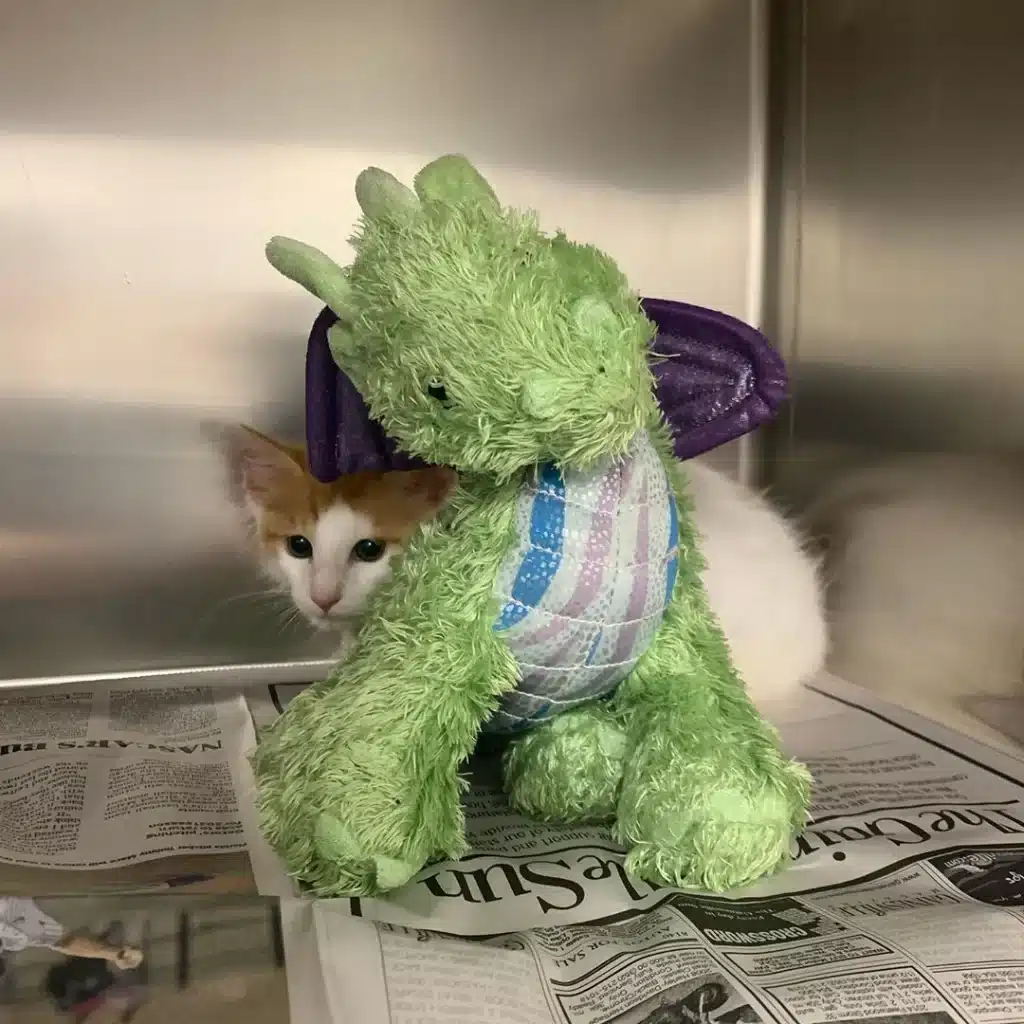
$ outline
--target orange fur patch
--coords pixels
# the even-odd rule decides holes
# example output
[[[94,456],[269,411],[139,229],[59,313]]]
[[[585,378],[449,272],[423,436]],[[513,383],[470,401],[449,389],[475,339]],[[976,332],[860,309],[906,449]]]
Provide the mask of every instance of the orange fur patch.
[[[321,483],[310,474],[304,448],[269,438],[250,428],[245,428],[259,442],[272,446],[281,455],[276,460],[270,482],[262,488],[259,497],[265,511],[259,530],[259,541],[266,550],[274,549],[285,537],[296,534],[307,534],[323,513],[340,502],[367,516],[373,525],[372,539],[392,544],[404,544],[420,524],[436,515],[449,496],[457,480],[454,471],[438,467],[400,472],[364,472],[346,475],[331,483]]]

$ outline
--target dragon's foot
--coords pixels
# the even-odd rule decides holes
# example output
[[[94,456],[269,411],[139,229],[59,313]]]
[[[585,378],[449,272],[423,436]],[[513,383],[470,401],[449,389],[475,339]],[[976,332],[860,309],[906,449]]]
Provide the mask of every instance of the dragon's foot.
[[[804,767],[777,756],[760,759],[758,764],[739,761],[732,750],[707,750],[699,756],[648,737],[631,754],[618,805],[616,837],[629,848],[626,866],[631,873],[654,883],[721,893],[751,883],[782,868],[789,861],[792,840],[803,824],[809,799],[810,777]]]
[[[535,818],[570,823],[609,821],[615,817],[626,747],[625,735],[606,704],[590,704],[561,714],[517,739],[505,755],[504,768],[505,788],[514,807]]]

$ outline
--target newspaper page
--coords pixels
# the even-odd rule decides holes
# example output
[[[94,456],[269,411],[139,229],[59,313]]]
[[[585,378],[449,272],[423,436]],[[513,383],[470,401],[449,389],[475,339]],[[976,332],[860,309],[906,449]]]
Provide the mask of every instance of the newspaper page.
[[[0,879],[4,892],[52,893],[105,888],[103,878],[111,884],[199,885],[215,889],[253,889],[232,764],[253,741],[252,722],[240,691],[198,686],[136,686],[0,692]]]
[[[777,720],[788,748],[810,764],[819,786],[812,819],[794,845],[792,866],[782,875],[725,897],[653,887],[627,875],[605,829],[551,828],[526,821],[506,809],[491,765],[476,766],[465,808],[474,851],[462,862],[431,864],[405,888],[386,899],[318,901],[292,913],[307,924],[285,938],[301,956],[317,1004],[304,1007],[302,1020],[367,1024],[494,1021],[503,1024],[755,1024],[759,1022],[871,1024],[1024,1024],[1024,762],[890,707],[838,680],[825,679]],[[287,704],[289,690],[256,696],[253,714],[265,724]],[[311,978],[314,945],[321,977]]]
[[[736,900],[674,894],[652,911],[603,923],[546,928],[475,939],[354,918],[335,903],[314,903],[311,914],[328,1013],[300,1019],[335,1024],[471,1024],[482,1021],[504,1024],[762,1024],[1020,1024],[1024,1019],[1024,917],[1019,907],[977,902],[947,879],[945,865],[925,862],[912,868],[888,872],[869,883],[828,894]]]

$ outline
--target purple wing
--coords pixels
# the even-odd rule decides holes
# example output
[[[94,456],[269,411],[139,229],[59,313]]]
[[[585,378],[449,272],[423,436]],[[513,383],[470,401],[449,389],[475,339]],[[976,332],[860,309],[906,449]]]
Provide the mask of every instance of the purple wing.
[[[787,394],[786,364],[762,334],[746,324],[721,312],[670,300],[645,299],[641,301],[645,312],[659,329],[652,347],[652,369],[656,382],[656,394],[673,435],[675,455],[681,460],[690,459],[737,438],[772,420]]]
[[[709,309],[668,300],[643,299],[643,309],[659,330],[652,346],[652,369],[656,382],[656,393],[674,438],[674,449],[678,458],[687,460],[744,435],[771,420],[787,394],[787,374],[781,357],[760,333],[735,318]],[[326,307],[315,321],[309,339],[306,362],[306,428],[311,474],[327,483],[344,474],[368,470],[417,469],[427,464],[401,451],[370,413],[354,385],[335,363],[328,344],[328,330],[338,318]]]
[[[421,468],[425,463],[400,451],[396,443],[370,415],[368,408],[349,378],[336,366],[328,342],[328,330],[339,318],[326,306],[315,321],[309,337],[306,359],[306,434],[310,470],[315,479],[330,483],[340,475],[369,470],[382,471]]]

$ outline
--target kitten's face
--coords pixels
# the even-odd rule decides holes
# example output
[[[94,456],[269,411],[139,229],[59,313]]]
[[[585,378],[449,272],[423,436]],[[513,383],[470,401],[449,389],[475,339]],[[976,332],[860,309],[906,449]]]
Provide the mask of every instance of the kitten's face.
[[[248,427],[237,426],[224,431],[233,479],[238,483],[238,499],[248,513],[254,530],[261,564],[267,574],[288,591],[295,606],[316,628],[337,628],[360,616],[373,592],[389,577],[392,561],[421,523],[435,516],[454,488],[455,473],[441,468],[389,473],[361,473],[348,475],[331,484],[322,484],[309,474],[303,449],[269,439]]]
[[[371,593],[390,575],[390,562],[405,540],[398,536],[386,537],[370,515],[340,499],[320,507],[305,507],[303,502],[288,510],[257,510],[255,514],[262,565],[267,573],[287,587],[294,603],[310,623],[319,628],[325,628],[360,615]]]

